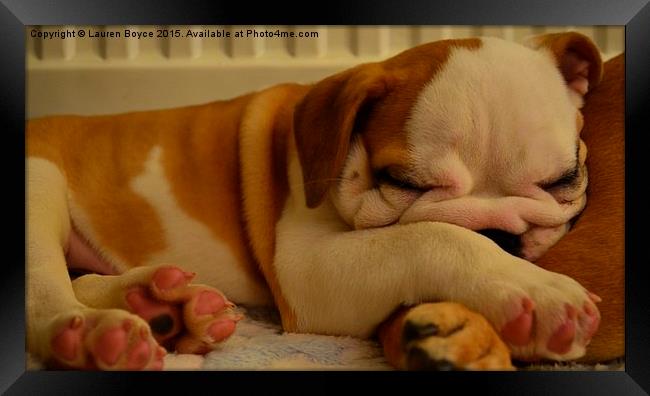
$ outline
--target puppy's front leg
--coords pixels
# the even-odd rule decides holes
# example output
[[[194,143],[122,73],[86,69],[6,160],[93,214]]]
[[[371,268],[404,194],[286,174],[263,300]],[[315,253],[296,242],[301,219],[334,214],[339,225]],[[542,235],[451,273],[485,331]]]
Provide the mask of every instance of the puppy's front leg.
[[[317,230],[312,225],[317,221],[292,221],[286,217],[279,222],[277,236],[276,271],[286,299],[295,312],[298,330],[302,331],[370,337],[378,325],[402,304],[409,305],[430,301],[468,300],[476,291],[476,285],[489,264],[507,260],[510,256],[498,249],[490,240],[472,232],[453,225],[441,223],[418,223],[353,231],[341,231],[325,226]]]
[[[517,358],[543,357],[560,360],[573,359],[583,355],[586,345],[597,328],[600,317],[591,294],[571,278],[544,270],[531,263],[508,254],[488,239],[474,232],[451,224],[425,222],[354,231],[344,231],[323,219],[308,219],[308,213],[296,211],[294,217],[288,209],[278,225],[276,260],[276,273],[284,295],[296,318],[297,331],[370,337],[380,323],[402,304],[409,305],[430,301],[456,301],[485,316],[500,333]]]

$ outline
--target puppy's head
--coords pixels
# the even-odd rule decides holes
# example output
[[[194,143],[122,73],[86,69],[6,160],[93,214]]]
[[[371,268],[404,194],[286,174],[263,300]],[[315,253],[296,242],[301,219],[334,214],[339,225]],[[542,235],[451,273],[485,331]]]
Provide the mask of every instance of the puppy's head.
[[[599,51],[587,37],[576,33],[538,36],[525,46],[493,38],[440,41],[415,47],[383,62],[362,65],[328,78],[315,85],[297,107],[294,118],[294,132],[303,175],[306,204],[313,208],[330,198],[344,220],[356,229],[422,221],[447,222],[492,235],[513,236],[519,255],[534,261],[568,229],[567,223],[581,211],[585,204],[586,170],[584,166],[586,149],[579,136],[583,121],[579,110],[584,95],[600,80],[602,67]]]

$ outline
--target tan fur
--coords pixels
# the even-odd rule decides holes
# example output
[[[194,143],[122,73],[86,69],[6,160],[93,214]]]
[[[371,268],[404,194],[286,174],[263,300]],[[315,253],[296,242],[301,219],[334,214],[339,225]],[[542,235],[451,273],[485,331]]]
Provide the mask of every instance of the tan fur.
[[[366,125],[362,126],[361,132],[365,143],[370,154],[370,162],[373,169],[377,169],[394,164],[404,164],[406,160],[406,122],[414,104],[421,92],[421,88],[437,74],[444,66],[454,48],[479,49],[482,44],[480,39],[463,39],[461,40],[447,40],[422,46],[401,56],[397,56],[387,61],[384,67],[388,73],[395,75],[394,84],[389,93],[378,102],[373,104],[373,110]]]
[[[557,62],[558,67],[563,73],[566,79],[570,80],[572,76],[568,76],[565,71],[561,60],[567,52],[573,52],[579,55],[583,58],[589,60],[590,64],[588,78],[590,88],[595,87],[601,81],[603,74],[603,68],[598,49],[586,36],[575,32],[564,32],[538,36],[534,43],[538,47],[543,47],[549,49]]]
[[[89,241],[95,246],[100,246],[107,251],[111,251],[130,266],[140,265],[148,255],[164,247],[164,243],[160,224],[153,210],[146,201],[128,189],[119,194],[114,194],[107,191],[125,183],[143,170],[147,147],[153,145],[154,134],[142,133],[138,134],[128,133],[129,127],[115,134],[122,134],[123,139],[115,139],[115,135],[111,133],[115,126],[113,118],[98,117],[91,119],[87,118],[61,116],[30,121],[27,126],[27,157],[39,157],[47,159],[58,165],[65,175],[73,200],[84,209],[98,234],[96,241]],[[110,165],[113,160],[111,153],[131,153],[118,164],[112,165],[120,171],[115,172]],[[125,234],[123,230],[128,227],[131,232]],[[130,221],[135,218],[141,219],[136,223]],[[87,139],[92,133],[94,140]],[[114,213],[110,217],[105,214]],[[72,219],[73,227],[76,219]]]
[[[148,203],[128,187],[131,180],[143,171],[147,155],[155,145],[161,146],[164,153],[163,164],[175,198],[188,215],[207,225],[216,237],[228,245],[243,268],[258,282],[262,283],[250,256],[244,231],[239,192],[238,155],[238,128],[242,110],[251,97],[250,95],[228,101],[168,110],[140,112],[111,116],[82,117],[72,116],[51,117],[30,121],[27,127],[27,157],[42,157],[55,163],[64,171],[72,198],[89,218],[96,233],[97,240],[90,240],[91,245],[101,249],[109,262],[124,262],[128,268],[118,268],[123,271],[143,264],[148,257],[165,248],[160,219]]]
[[[447,361],[454,364],[457,368],[473,370],[513,370],[508,348],[501,340],[492,327],[482,315],[469,310],[461,304],[448,303],[426,303],[415,306],[400,308],[386,321],[379,327],[378,336],[383,348],[386,359],[391,365],[402,370],[409,369],[424,369],[417,366],[417,362],[408,362],[408,356],[409,349],[416,346],[428,352],[432,359]],[[408,341],[403,337],[406,321],[416,324],[425,325],[434,325],[438,330],[437,334],[417,340]]]
[[[279,219],[288,194],[287,168],[288,146],[293,120],[293,109],[297,101],[303,96],[307,89],[303,86],[286,84],[260,93],[249,105],[250,112],[243,115],[245,120],[241,126],[241,163],[243,206],[250,243],[255,257],[261,268],[281,315],[283,326],[288,331],[295,330],[295,315],[282,294],[281,285],[278,283],[273,262],[275,251],[275,225]]]
[[[371,154],[370,161],[377,167],[396,161],[403,162],[407,148],[406,143],[405,125],[409,113],[423,86],[443,67],[453,48],[478,49],[482,42],[477,39],[449,40],[423,45],[402,53],[384,62],[359,66],[323,80],[310,91],[296,109],[294,133],[303,172],[308,207],[315,207],[322,202],[329,187],[342,170],[353,132],[360,133]],[[372,104],[372,114],[364,114],[364,107]]]

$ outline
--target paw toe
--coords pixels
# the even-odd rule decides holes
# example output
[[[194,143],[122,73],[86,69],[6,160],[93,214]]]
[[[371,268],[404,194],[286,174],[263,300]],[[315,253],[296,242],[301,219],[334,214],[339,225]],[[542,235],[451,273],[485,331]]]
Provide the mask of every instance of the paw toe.
[[[94,348],[93,348],[95,357],[106,365],[111,366],[115,365],[127,347],[128,341],[128,332],[131,325],[126,323],[121,326],[112,327],[105,331],[96,339]]]
[[[190,336],[209,344],[220,342],[229,337],[234,332],[237,322],[243,317],[233,310],[234,305],[216,290],[207,288],[203,286],[190,286],[190,292],[192,296],[183,308],[183,317],[185,326]]]
[[[201,315],[212,314],[218,312],[226,307],[226,302],[224,298],[216,292],[208,290],[200,292],[195,303],[194,308],[194,313],[197,315]]]
[[[207,333],[211,338],[213,342],[220,342],[224,340],[230,336],[235,330],[236,325],[235,321],[229,320],[220,320],[215,322],[208,327]]]
[[[132,370],[139,370],[145,368],[151,357],[151,347],[146,339],[141,339],[132,347],[128,354],[126,364],[126,368]]]
[[[600,322],[600,316],[598,310],[589,303],[584,303],[584,314],[580,316],[581,325],[584,330],[584,334],[585,342],[588,343],[598,330]]]
[[[552,352],[562,355],[570,351],[576,334],[576,325],[575,321],[577,313],[574,307],[567,305],[567,318],[550,337],[547,343],[547,349]]]
[[[533,321],[533,315],[534,305],[533,301],[525,297],[522,302],[522,311],[520,315],[508,322],[502,327],[501,334],[504,340],[511,345],[520,346],[527,345],[531,340]]]
[[[152,279],[153,284],[159,291],[166,291],[186,285],[195,275],[194,273],[186,272],[177,267],[162,267],[155,272]]]
[[[51,341],[52,352],[59,358],[68,361],[74,361],[78,356],[83,336],[83,328],[82,330],[83,319],[79,316],[74,316],[69,322],[68,326],[64,327]]]

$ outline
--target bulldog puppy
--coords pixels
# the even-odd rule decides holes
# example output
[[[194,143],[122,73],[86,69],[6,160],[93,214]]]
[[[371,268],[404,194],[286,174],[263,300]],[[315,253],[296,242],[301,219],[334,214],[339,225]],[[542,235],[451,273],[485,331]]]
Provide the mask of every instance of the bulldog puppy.
[[[591,341],[586,354],[578,360],[590,363],[603,362],[624,356],[624,113],[624,54],[611,59],[604,64],[603,79],[595,89],[590,91],[581,110],[584,117],[584,127],[580,135],[589,148],[589,156],[585,160],[591,177],[587,191],[590,200],[568,234],[534,263],[538,266],[567,275],[579,281],[590,290],[598,290],[603,299],[598,308],[602,316],[599,330]],[[500,339],[484,325],[485,319],[457,304],[447,303],[430,303],[400,309],[381,325],[379,335],[388,361],[398,368],[411,369],[455,369],[461,367],[470,369],[493,368],[508,369],[510,356]],[[464,329],[449,337],[444,330],[446,324],[449,329]],[[476,359],[487,348],[492,348],[493,353]]]
[[[418,311],[417,338],[433,335],[426,320],[468,308],[488,321],[459,327],[450,320],[440,329],[462,341],[463,328],[485,334],[495,329],[516,358],[578,359],[599,325],[598,299],[573,279],[531,264],[562,236],[586,202],[585,146],[580,139],[582,98],[601,78],[599,51],[589,39],[575,32],[547,36],[531,48],[494,38],[446,40],[415,47],[385,61],[358,66],[311,85],[284,84],[227,101],[174,109],[92,117],[62,116],[29,121],[27,128],[27,327],[29,351],[56,366],[96,369],[160,369],[166,348],[198,353],[209,351],[233,333],[239,316],[231,302],[248,305],[277,305],[285,331],[370,337],[396,307],[424,302],[454,301]],[[481,352],[451,363],[466,368],[507,368],[491,340]],[[98,272],[70,281],[67,266]],[[419,357],[425,366],[436,343],[430,342]],[[508,253],[487,236],[499,242],[524,258]]]

